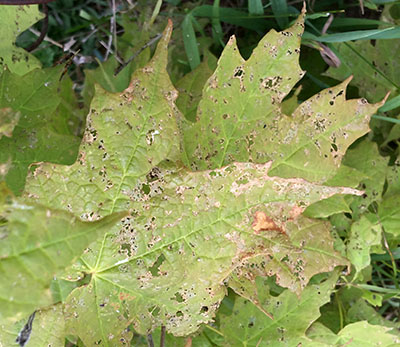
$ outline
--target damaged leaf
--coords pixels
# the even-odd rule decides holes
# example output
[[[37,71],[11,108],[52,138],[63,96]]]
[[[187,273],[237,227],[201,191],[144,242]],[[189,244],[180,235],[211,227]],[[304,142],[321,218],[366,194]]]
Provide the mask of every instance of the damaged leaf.
[[[318,292],[318,286],[308,284],[314,275],[348,265],[348,261],[335,250],[328,223],[303,216],[303,210],[312,203],[338,195],[361,195],[361,191],[344,186],[328,186],[321,183],[334,175],[349,144],[368,130],[368,119],[378,105],[369,105],[362,100],[345,100],[344,92],[347,81],[336,87],[324,91],[300,105],[290,117],[281,113],[280,103],[303,74],[298,65],[299,44],[304,25],[304,12],[293,27],[281,33],[272,32],[263,39],[251,58],[246,62],[240,57],[233,39],[227,44],[215,72],[208,81],[199,102],[197,124],[186,123],[175,104],[177,93],[167,75],[167,45],[173,28],[170,21],[150,63],[135,71],[127,90],[113,94],[96,86],[77,162],[69,166],[39,162],[30,172],[23,197],[26,204],[32,202],[72,219],[64,229],[68,231],[89,225],[102,225],[120,211],[127,216],[111,225],[88,247],[77,262],[63,273],[63,278],[73,281],[87,275],[88,282],[72,289],[67,298],[57,295],[64,302],[65,334],[77,336],[88,346],[98,345],[113,346],[129,341],[133,331],[145,335],[161,325],[177,337],[195,333],[202,324],[213,320],[229,286],[245,298],[256,289],[258,277],[272,277],[280,287],[287,288],[281,296],[289,301],[303,304]],[[325,289],[315,304],[308,320],[294,333],[304,337],[304,331],[319,315],[318,309],[328,298],[335,279],[321,284]],[[274,317],[286,317],[287,309],[283,310],[259,300],[257,311],[261,306]],[[189,114],[195,108],[201,94],[196,86],[190,106],[181,110]],[[244,282],[248,292],[240,288]],[[271,322],[271,334],[276,324]],[[44,304],[36,300],[37,307]]]
[[[287,290],[282,293],[278,296],[273,296],[268,293],[268,288],[263,282],[263,278],[259,277],[256,282],[259,292],[258,301],[263,310],[256,306],[250,301],[240,297],[236,298],[231,314],[220,317],[221,321],[220,331],[224,334],[226,341],[226,345],[233,346],[251,346],[278,345],[298,346],[298,344],[305,335],[307,328],[320,316],[319,307],[330,301],[330,295],[338,277],[337,274],[333,274],[331,277],[321,284],[314,284],[309,286],[304,290],[300,299],[295,295]],[[266,315],[263,311],[274,312],[273,320]]]
[[[77,160],[74,165],[68,167],[45,164],[37,167],[34,174],[35,179],[28,182],[27,192],[41,200],[47,195],[60,208],[66,209],[78,215],[85,213],[94,215],[94,218],[117,211],[128,210],[131,204],[143,191],[138,179],[149,173],[151,169],[164,160],[177,158],[179,145],[176,141],[178,135],[177,120],[177,110],[174,102],[178,94],[170,81],[166,71],[167,57],[167,45],[172,29],[169,25],[151,62],[143,68],[136,70],[132,77],[129,87],[120,93],[109,93],[96,84],[96,94],[91,104],[91,109],[86,122],[86,129]]]
[[[100,235],[106,232],[122,218],[122,214],[115,214],[96,222],[82,222],[76,217],[64,211],[56,210],[38,205],[25,204],[15,200],[0,208],[0,229],[2,246],[0,250],[0,271],[2,282],[0,289],[0,297],[1,305],[0,320],[7,319],[13,321],[19,320],[39,307],[44,307],[52,304],[53,300],[49,289],[51,281],[58,271],[63,269],[72,263],[82,252],[85,247]]]
[[[350,193],[354,191],[336,187],[324,187],[301,180],[289,180],[267,177],[267,165],[237,163],[218,170],[191,173],[184,169],[169,177],[162,173],[163,180],[162,193],[139,204],[134,204],[135,216],[125,218],[119,233],[98,242],[89,253],[84,255],[78,271],[92,273],[92,280],[89,286],[77,289],[69,296],[67,308],[69,322],[89,346],[94,341],[91,336],[98,337],[99,326],[107,326],[103,338],[118,328],[121,333],[124,328],[119,311],[124,312],[132,321],[136,330],[144,334],[150,327],[162,324],[175,335],[185,335],[196,330],[201,322],[208,322],[214,314],[226,292],[223,280],[237,268],[257,264],[260,274],[267,275],[278,274],[277,282],[299,294],[313,274],[323,271],[331,271],[336,265],[346,264],[346,260],[334,251],[328,229],[313,221],[297,216],[311,202],[336,193]],[[286,234],[274,230],[255,232],[252,226],[254,213],[262,208]],[[91,322],[89,326],[81,326],[79,322],[82,314]],[[98,309],[95,305],[94,297],[106,303]],[[262,257],[264,266],[259,264]]]
[[[0,136],[0,165],[10,162],[11,164],[5,176],[5,180],[10,189],[16,194],[21,194],[24,186],[28,168],[32,163],[44,161],[67,164],[71,164],[75,161],[80,139],[75,132],[81,120],[79,111],[76,106],[76,99],[72,89],[72,84],[67,77],[60,84],[59,79],[63,68],[59,66],[46,69],[36,69],[21,77],[12,73],[7,69],[0,69],[0,125],[0,129],[5,129],[4,136]]]
[[[6,65],[10,71],[21,76],[36,68],[40,68],[41,64],[37,58],[30,54],[22,48],[18,47],[14,43],[18,35],[20,34],[42,18],[42,14],[39,12],[38,5],[26,5],[24,6],[2,6],[0,13],[0,22],[2,25],[0,32],[0,69],[3,69]]]
[[[261,163],[272,159],[270,175],[277,175],[281,177],[301,177],[308,180],[322,182],[333,176],[340,165],[342,157],[351,143],[369,131],[369,119],[381,104],[369,105],[365,99],[346,100],[345,94],[349,79],[335,87],[324,90],[298,106],[292,115],[284,115],[281,110],[282,101],[304,74],[298,63],[300,42],[304,27],[302,14],[290,29],[278,33],[272,30],[261,40],[247,61],[242,58],[238,50],[234,36],[230,39],[219,60],[217,69],[207,82],[203,90],[203,96],[197,109],[196,123],[185,129],[183,143],[185,155],[185,163],[193,170],[211,169],[220,167],[235,161],[248,161]]]

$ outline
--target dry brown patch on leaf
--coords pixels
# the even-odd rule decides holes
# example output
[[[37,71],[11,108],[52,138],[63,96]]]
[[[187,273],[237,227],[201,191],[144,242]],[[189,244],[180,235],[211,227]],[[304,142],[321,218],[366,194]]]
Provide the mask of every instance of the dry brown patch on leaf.
[[[285,234],[285,233],[281,228],[277,226],[273,220],[273,219],[266,215],[266,213],[262,211],[256,211],[254,215],[254,220],[252,224],[252,227],[256,234],[259,234],[261,230],[262,231],[271,231],[275,230]]]

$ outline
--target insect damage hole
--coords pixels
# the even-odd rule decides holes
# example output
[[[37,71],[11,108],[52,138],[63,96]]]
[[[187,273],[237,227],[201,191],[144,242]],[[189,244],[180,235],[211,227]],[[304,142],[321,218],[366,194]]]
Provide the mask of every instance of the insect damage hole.
[[[234,77],[241,77],[243,75],[243,71],[242,68],[238,67],[240,68],[235,69]]]

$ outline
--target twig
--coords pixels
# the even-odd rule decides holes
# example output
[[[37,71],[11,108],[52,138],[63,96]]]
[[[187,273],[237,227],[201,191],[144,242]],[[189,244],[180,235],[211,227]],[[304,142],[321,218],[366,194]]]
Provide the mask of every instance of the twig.
[[[110,23],[111,25],[111,31],[114,37],[113,39],[114,41],[114,49],[116,56],[118,51],[117,46],[117,34],[116,15],[116,9],[115,0],[112,0],[112,15]]]
[[[150,46],[161,38],[162,34],[160,33],[158,34],[148,42],[132,55],[126,62],[122,64],[115,70],[114,75],[115,76],[117,75],[128,65],[145,49]]]
[[[330,66],[337,68],[341,65],[341,61],[340,60],[334,52],[326,45],[320,42],[317,42],[321,49],[320,54],[324,61]],[[330,15],[323,27],[321,33],[322,35],[326,33],[330,26],[334,18],[333,15]]]
[[[88,35],[81,39],[81,42],[84,43],[94,34],[100,29],[94,27],[92,23],[90,26],[90,27],[92,30]]]
[[[324,25],[321,32],[322,35],[326,33],[330,26],[334,18],[332,14],[331,14]]]
[[[105,46],[103,43],[103,45],[106,49],[105,57],[104,60],[107,60],[110,54],[113,54],[111,47],[113,42],[114,21],[115,19],[115,0],[111,0],[112,6],[111,5],[113,14],[110,19],[110,34],[108,38],[108,42]]]
[[[124,63],[119,56],[115,53],[111,47],[107,45],[104,41],[100,40],[99,42],[102,46],[108,50],[109,48],[110,53],[113,54],[114,54],[115,59],[119,62],[117,63],[123,64],[124,64]],[[104,59],[104,61],[107,60],[107,56],[105,56]]]
[[[359,0],[359,2],[361,10],[361,14],[364,15],[364,7],[363,0]]]
[[[165,343],[165,340],[166,328],[163,324],[161,327],[160,343],[160,347],[164,347]]]
[[[148,333],[147,338],[148,347],[154,347],[154,343],[152,335],[153,334],[149,334]]]
[[[30,52],[37,48],[41,43],[45,37],[48,29],[48,9],[47,4],[43,4],[43,11],[45,15],[45,16],[43,20],[41,31],[39,36],[35,42],[26,49],[29,53]]]
[[[58,42],[50,38],[46,35],[43,40],[48,42],[64,50],[64,46]],[[28,30],[37,36],[40,36],[40,32],[34,29],[35,28],[31,28]]]

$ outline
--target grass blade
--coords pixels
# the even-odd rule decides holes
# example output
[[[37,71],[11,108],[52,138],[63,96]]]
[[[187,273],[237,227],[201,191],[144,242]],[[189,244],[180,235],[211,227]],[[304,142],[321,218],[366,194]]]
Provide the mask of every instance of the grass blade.
[[[220,0],[214,0],[213,9],[213,15],[211,20],[212,28],[212,34],[215,42],[224,46],[223,40],[223,36],[222,27],[220,21],[220,17],[219,8]]]
[[[264,13],[263,5],[261,0],[248,0],[248,12],[252,15],[263,15]]]
[[[393,39],[400,38],[400,27],[396,26],[395,27],[391,27],[382,29],[364,30],[354,31],[317,36],[310,34],[314,37],[309,37],[310,33],[304,33],[307,34],[302,37],[307,38],[313,39],[320,42],[344,42],[356,40],[386,39]]]
[[[288,11],[287,4],[286,0],[271,0],[271,4],[272,10],[275,16],[275,18],[278,24],[281,29],[285,29],[288,25],[288,16],[287,18]]]
[[[219,7],[219,20],[223,22],[255,31],[264,32],[273,27],[270,21],[265,20],[265,18],[258,17],[254,17],[250,16],[248,12],[244,12],[242,11],[224,7]],[[203,17],[213,19],[213,6],[209,5],[203,5],[197,7],[192,10],[192,15],[195,17]]]
[[[381,112],[386,112],[394,109],[400,107],[400,95],[397,96],[389,100],[381,107],[380,107],[378,111]]]
[[[184,45],[187,57],[188,57],[190,67],[193,71],[200,63],[200,56],[195,33],[193,26],[193,18],[191,13],[188,13],[185,17],[182,23],[182,32]]]
[[[383,120],[389,122],[397,124],[400,124],[400,119],[393,118],[379,115],[373,115],[372,118],[377,119]]]

